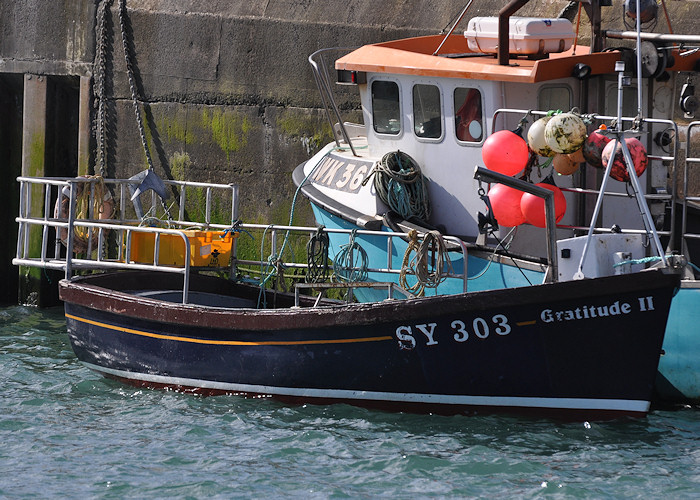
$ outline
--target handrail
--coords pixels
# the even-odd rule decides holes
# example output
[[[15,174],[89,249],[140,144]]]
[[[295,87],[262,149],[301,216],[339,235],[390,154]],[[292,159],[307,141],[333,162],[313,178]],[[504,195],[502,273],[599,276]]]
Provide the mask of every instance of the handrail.
[[[676,216],[676,203],[679,197],[677,182],[677,175],[672,175],[671,194],[656,194],[642,193],[643,198],[650,201],[671,201],[671,220],[674,221]],[[548,115],[545,111],[508,108],[499,108],[492,114],[492,133],[496,132],[496,122],[499,115],[504,114],[532,115],[538,117],[542,117]],[[665,161],[672,161],[671,170],[676,173],[680,145],[678,140],[674,140],[673,155],[668,156],[648,155],[650,160]],[[669,119],[643,118],[642,123],[661,125],[673,129],[674,137],[679,138],[678,124]],[[592,121],[607,121],[618,120],[615,116],[592,114],[584,115]],[[592,190],[577,188],[562,188],[562,190],[584,194],[601,195],[600,190]],[[607,197],[628,197],[628,195],[606,191],[602,194]],[[638,122],[638,118],[621,117],[620,122],[632,124]],[[675,225],[672,225],[669,244],[673,246]],[[605,228],[593,227],[598,232],[606,231]],[[700,122],[692,122],[689,126],[689,132],[692,125],[700,125]],[[685,225],[681,232],[685,235]],[[687,187],[687,175],[684,183]],[[686,198],[687,191],[682,198]],[[686,164],[686,175],[687,173],[687,162]]]
[[[334,50],[352,50],[354,48],[336,47],[334,48],[327,48],[321,49],[311,54],[308,58],[323,104],[326,115],[334,135],[335,142],[337,147],[341,147],[340,142],[337,137],[334,125],[329,108],[331,107],[338,121],[337,122],[344,140],[348,145],[354,157],[358,155],[355,150],[349,135],[346,130],[338,108],[333,97],[333,94],[325,65],[322,58],[320,57],[322,53]],[[314,59],[318,56],[319,62]]]
[[[678,43],[689,44],[700,44],[700,35],[676,34],[646,33],[640,33],[639,36],[641,40],[656,42]],[[629,40],[635,40],[638,36],[637,32],[633,31],[608,30],[604,30],[603,34],[607,38]]]
[[[687,219],[688,201],[700,201],[696,198],[688,196],[689,176],[689,169],[691,164],[695,163],[700,164],[700,157],[689,157],[690,153],[691,135],[694,127],[700,127],[700,121],[693,121],[688,124],[686,131],[686,155],[683,174],[682,216],[681,229],[681,235],[685,238],[689,236],[686,234],[687,228]]]
[[[465,15],[474,0],[469,0],[468,2],[451,28],[445,36],[435,51],[434,50],[433,56],[437,56],[440,50],[454,31]]]
[[[522,180],[504,175],[481,167],[476,167],[474,177],[475,179],[504,184],[509,187],[528,193],[544,199],[545,209],[546,231],[547,253],[549,265],[548,280],[555,282],[558,280],[558,258],[556,250],[556,229],[554,196],[554,192],[548,189],[543,188]]]
[[[20,187],[20,199],[19,216],[15,219],[19,226],[16,253],[13,264],[23,266],[63,270],[66,278],[71,278],[75,269],[144,269],[183,274],[183,301],[188,301],[191,259],[191,252],[188,237],[182,230],[187,227],[212,228],[212,190],[229,192],[231,198],[231,221],[236,220],[238,212],[238,187],[232,184],[227,185],[208,183],[164,180],[164,185],[180,189],[179,197],[180,207],[177,219],[170,219],[169,223],[175,228],[141,227],[136,225],[140,220],[126,218],[126,189],[135,182],[130,179],[108,179],[88,177],[67,178],[33,177],[17,177]],[[95,187],[96,182],[102,182],[111,189],[117,190],[120,202],[120,212],[113,214],[118,218],[102,221],[95,219]],[[140,264],[130,261],[131,235],[134,231],[154,234],[154,251],[153,264]],[[160,240],[162,234],[177,236],[184,242],[183,267],[163,265],[159,262]],[[185,208],[187,188],[200,188],[205,190],[204,223],[185,220]],[[89,184],[89,219],[76,219],[77,184]],[[111,230],[118,233],[118,255],[116,260],[104,259],[102,253],[105,243],[105,233]],[[86,258],[79,258],[73,253],[76,227],[88,228]],[[41,248],[38,257],[31,255],[32,228],[41,227]],[[60,218],[60,213],[52,213],[52,201],[67,198],[69,203],[66,218]],[[35,187],[41,187],[42,205],[34,207],[34,211],[41,210],[40,214],[32,213],[32,195]],[[56,235],[53,244],[53,255],[49,255],[50,242],[49,236],[51,229]],[[65,252],[58,236],[65,232]],[[93,231],[97,232],[97,248],[93,248]],[[155,206],[155,194],[151,194],[151,206]],[[230,229],[230,226],[215,225],[223,229]]]
[[[131,269],[183,274],[183,302],[188,301],[189,279],[192,270],[190,247],[187,236],[184,232],[185,226],[205,227],[209,230],[228,231],[261,231],[270,230],[273,241],[271,252],[276,255],[276,239],[278,234],[290,232],[312,236],[317,231],[317,227],[252,224],[229,225],[180,220],[173,222],[174,228],[139,226],[125,216],[125,210],[122,205],[114,220],[75,219],[75,186],[81,182],[93,182],[82,178],[40,178],[20,177],[20,205],[19,216],[15,219],[19,226],[16,257],[12,261],[16,265],[64,271],[66,278],[70,278],[74,271],[90,269],[118,270]],[[386,239],[387,254],[385,267],[370,267],[366,271],[394,275],[401,273],[401,269],[393,269],[392,255],[395,238],[407,239],[409,234],[380,231],[339,229],[324,229],[329,233],[380,237]],[[160,239],[162,235],[175,235],[184,241],[185,253],[182,266],[164,264],[159,261]],[[152,263],[133,263],[131,256],[131,237],[133,233],[154,233],[154,253]],[[90,235],[97,231],[97,244],[79,257],[72,252],[75,227],[87,228]],[[463,291],[467,292],[467,244],[455,236],[444,236],[445,240],[461,250],[464,264],[461,275],[452,271],[442,276],[463,280]],[[68,218],[58,218],[52,211],[51,201],[62,195],[64,188],[70,189],[69,198],[71,205]],[[103,257],[102,253],[106,240],[105,235],[111,231],[117,234],[118,253],[116,257]],[[41,253],[37,257],[30,253],[30,241],[35,227],[42,228]],[[41,186],[43,196],[41,213],[32,213],[31,200],[34,186]],[[249,261],[238,259],[236,247],[233,243],[231,263],[232,277],[236,265],[244,264],[265,265],[262,255],[260,261]],[[220,188],[231,192],[235,196],[237,192],[234,186],[197,183],[201,187]],[[63,248],[60,238],[50,239],[49,234],[59,235],[65,231],[67,248]],[[292,268],[308,268],[308,263],[288,262],[283,265]],[[113,185],[129,184],[123,180],[109,180]],[[212,203],[211,196],[206,196],[207,207]],[[236,214],[235,200],[232,204],[232,214]],[[211,209],[205,208],[207,219]],[[193,184],[182,183],[185,188]],[[91,202],[95,193],[91,190]],[[89,240],[92,245],[92,235]]]

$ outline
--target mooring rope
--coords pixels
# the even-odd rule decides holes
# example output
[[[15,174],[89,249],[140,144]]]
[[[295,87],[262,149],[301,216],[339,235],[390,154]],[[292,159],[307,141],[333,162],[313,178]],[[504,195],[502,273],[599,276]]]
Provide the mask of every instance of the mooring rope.
[[[315,233],[309,240],[307,244],[307,266],[306,283],[322,283],[327,280],[329,271],[328,256],[329,240],[329,236],[324,230],[324,226],[320,226]]]
[[[365,179],[364,184],[374,175],[374,186],[380,199],[394,211],[406,219],[416,217],[422,220],[427,220],[431,213],[426,183],[420,169],[415,161],[406,153],[398,151],[385,154],[380,161],[375,164],[369,176]]]
[[[412,229],[409,233],[410,242],[404,255],[399,280],[400,286],[417,296],[423,296],[426,288],[435,288],[447,278],[447,274],[453,274],[453,268],[447,247],[441,233],[435,230],[429,232],[423,235],[422,241],[418,245],[418,232]],[[408,285],[407,274],[415,275],[416,283]],[[430,266],[428,258],[431,254],[434,262]]]
[[[655,262],[662,260],[660,256],[652,256],[636,259],[631,259],[612,264],[614,268],[629,264],[631,265],[644,264],[648,263]],[[697,272],[700,272],[700,267],[689,261],[685,263]],[[670,254],[665,256],[668,259],[676,256]]]
[[[355,240],[356,230],[352,230],[349,239],[349,244],[341,245],[340,250],[334,259],[333,264],[334,273],[337,279],[346,282],[362,282],[367,280],[368,276],[368,257],[366,252]]]

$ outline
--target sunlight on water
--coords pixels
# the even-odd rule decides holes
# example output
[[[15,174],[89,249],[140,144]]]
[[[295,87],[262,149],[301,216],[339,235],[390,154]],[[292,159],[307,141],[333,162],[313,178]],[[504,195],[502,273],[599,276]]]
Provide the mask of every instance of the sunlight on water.
[[[0,419],[0,465],[7,473],[0,476],[0,497],[147,498],[248,498],[291,497],[316,498],[533,497],[590,498],[630,496],[692,498],[700,491],[700,411],[695,408],[653,412],[647,419],[610,422],[562,423],[542,420],[501,416],[451,417],[383,413],[344,406],[285,406],[272,400],[224,396],[207,398],[171,392],[137,389],[102,378],[78,363],[69,347],[62,310],[41,311],[16,307],[0,310],[0,360],[4,383]]]

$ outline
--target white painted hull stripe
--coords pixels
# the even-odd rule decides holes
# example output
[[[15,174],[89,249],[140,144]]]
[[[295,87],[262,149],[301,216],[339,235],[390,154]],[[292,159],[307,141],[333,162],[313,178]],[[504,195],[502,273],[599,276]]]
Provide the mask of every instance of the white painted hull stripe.
[[[127,379],[159,384],[208,389],[232,392],[327,399],[381,401],[429,404],[502,407],[514,407],[587,410],[604,410],[647,413],[651,402],[642,400],[568,398],[512,397],[502,396],[477,396],[360,391],[336,389],[311,389],[241,384],[155,375],[111,369],[83,362],[85,366],[95,371]]]

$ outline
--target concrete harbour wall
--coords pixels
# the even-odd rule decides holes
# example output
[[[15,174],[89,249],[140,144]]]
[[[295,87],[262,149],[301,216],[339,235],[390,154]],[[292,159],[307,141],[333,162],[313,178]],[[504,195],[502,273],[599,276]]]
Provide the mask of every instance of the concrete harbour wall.
[[[151,155],[158,174],[171,178],[240,184],[241,188],[241,218],[246,222],[287,222],[294,192],[290,172],[331,138],[307,59],[308,55],[322,47],[352,47],[367,43],[436,32],[448,27],[464,6],[463,0],[387,1],[284,0],[264,2],[245,2],[233,0],[126,0],[127,17],[124,29],[134,61],[134,71]],[[0,248],[0,273],[14,275],[9,261],[14,253],[14,215],[16,211],[16,184],[8,182],[23,171],[51,175],[101,172],[95,156],[96,107],[95,82],[101,73],[94,63],[104,53],[107,151],[106,176],[128,177],[147,167],[134,115],[124,58],[117,0],[0,0],[0,161],[6,176],[0,186],[3,217],[0,222],[9,236]],[[676,33],[693,33],[700,8],[700,1],[677,0],[667,2]],[[565,11],[574,16],[577,6],[566,1],[533,0],[517,14],[553,18]],[[475,0],[467,17],[496,14],[504,3],[491,0]],[[27,134],[39,130],[31,127],[26,116],[43,116],[45,126],[38,142],[27,142]],[[621,0],[614,0],[615,5],[605,9],[606,22],[621,17]],[[300,204],[297,222],[310,222],[306,204]],[[30,94],[26,83],[40,77],[43,83]],[[349,96],[344,106],[352,110],[358,103]],[[100,15],[106,6],[103,32],[99,28]],[[584,21],[581,31],[584,42],[589,30]],[[666,29],[664,17],[660,16],[658,30]],[[13,291],[0,300],[15,301]],[[47,97],[44,106],[35,95]],[[622,27],[617,19],[610,27]]]

